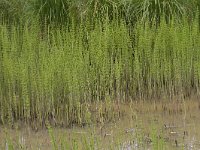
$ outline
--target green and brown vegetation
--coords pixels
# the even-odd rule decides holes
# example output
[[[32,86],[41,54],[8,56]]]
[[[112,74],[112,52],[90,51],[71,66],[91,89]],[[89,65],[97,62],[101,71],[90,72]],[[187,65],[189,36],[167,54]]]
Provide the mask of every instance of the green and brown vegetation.
[[[71,127],[74,125],[82,126],[116,121],[126,115],[126,111],[121,107],[125,104],[132,104],[139,101],[157,101],[173,103],[177,99],[181,100],[185,103],[184,99],[199,98],[200,91],[200,21],[199,8],[200,4],[198,0],[127,0],[123,1],[119,0],[58,0],[2,0],[0,3],[0,124],[6,126],[15,128],[16,124],[25,124],[30,126],[36,130],[41,127],[48,127],[50,136],[55,139],[50,126],[59,127]],[[154,139],[157,131],[153,129],[152,134]]]
[[[106,19],[102,22],[97,22],[95,26],[80,24],[80,27],[75,26],[56,28],[49,26],[42,33],[37,24],[27,24],[17,27],[12,25],[8,28],[3,23],[0,27],[1,39],[1,74],[0,82],[1,92],[1,123],[12,122],[19,119],[28,121],[37,119],[41,123],[50,117],[61,123],[69,125],[73,122],[80,124],[90,122],[90,104],[104,102],[109,105],[119,102],[128,102],[140,99],[145,100],[166,98],[171,99],[178,96],[184,98],[199,94],[199,88],[200,72],[199,68],[200,62],[200,37],[199,28],[197,19],[190,23],[187,20],[180,24],[172,20],[168,25],[163,18],[160,25],[156,26],[153,22],[137,23],[134,27],[132,31],[128,30],[124,20],[116,20],[110,21]]]

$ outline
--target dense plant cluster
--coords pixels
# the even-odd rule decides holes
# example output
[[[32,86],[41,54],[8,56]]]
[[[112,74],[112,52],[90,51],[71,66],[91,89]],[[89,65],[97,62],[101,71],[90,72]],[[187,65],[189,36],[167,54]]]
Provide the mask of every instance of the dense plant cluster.
[[[158,0],[128,0],[124,1],[116,0],[86,0],[82,1],[60,0],[49,0],[48,2],[44,0],[2,0],[0,4],[1,21],[0,26],[0,123],[13,123],[17,120],[29,122],[35,121],[42,126],[46,120],[53,120],[55,124],[70,125],[75,123],[80,124],[86,124],[94,121],[111,120],[120,116],[119,107],[119,102],[127,102],[137,100],[162,99],[166,98],[171,100],[175,97],[179,97],[184,98],[199,95],[200,71],[200,48],[199,17],[198,8],[193,10],[194,6],[198,6],[198,1]],[[99,105],[95,109],[95,113],[91,114],[93,107],[90,105]]]
[[[73,122],[80,123],[84,122],[91,117],[88,104],[92,102],[107,101],[118,101],[122,102],[140,99],[160,99],[166,97],[172,100],[174,96],[188,97],[194,94],[199,96],[200,66],[200,37],[199,28],[197,19],[191,24],[186,21],[181,24],[174,21],[169,24],[163,18],[159,27],[154,23],[145,22],[145,23],[138,22],[135,26],[132,31],[129,31],[124,20],[116,20],[110,22],[107,18],[102,22],[97,22],[95,26],[91,30],[91,25],[80,24],[79,29],[77,26],[58,28],[48,28],[42,33],[38,24],[26,25],[18,27],[14,25],[9,28],[5,25],[0,25],[0,57],[0,114],[2,122],[18,119],[37,119],[41,121],[51,116],[57,119],[68,121],[66,124]]]
[[[139,20],[151,20],[149,21],[155,20],[159,22],[161,15],[164,15],[167,20],[171,20],[174,16],[179,20],[183,15],[187,15],[189,18],[193,18],[197,9],[200,5],[200,2],[197,0],[1,0],[0,5],[0,10],[1,18],[11,21],[16,21],[33,18],[38,18],[39,16],[41,22],[47,21],[49,23],[53,22],[57,24],[67,24],[71,23],[71,18],[75,18],[79,20],[87,18],[90,18],[90,21],[94,21],[94,18],[103,19],[105,14],[109,14],[109,18],[112,19],[117,17],[121,18],[125,18],[127,22],[134,23]]]

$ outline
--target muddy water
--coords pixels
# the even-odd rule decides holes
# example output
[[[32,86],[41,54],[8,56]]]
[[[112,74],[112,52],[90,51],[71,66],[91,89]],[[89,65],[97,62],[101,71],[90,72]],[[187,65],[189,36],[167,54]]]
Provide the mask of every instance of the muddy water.
[[[74,127],[70,129],[58,128],[52,128],[52,130],[42,130],[34,131],[28,127],[21,129],[7,129],[4,127],[0,127],[0,149],[7,149],[11,148],[16,149],[42,149],[46,150],[55,148],[60,149],[118,149],[122,150],[137,149],[184,149],[193,150],[200,149],[200,106],[198,100],[180,101],[176,100],[171,102],[135,102],[131,104],[121,105],[121,109],[125,114],[124,118],[110,122],[104,122],[97,125],[92,125],[82,128],[78,127]]]

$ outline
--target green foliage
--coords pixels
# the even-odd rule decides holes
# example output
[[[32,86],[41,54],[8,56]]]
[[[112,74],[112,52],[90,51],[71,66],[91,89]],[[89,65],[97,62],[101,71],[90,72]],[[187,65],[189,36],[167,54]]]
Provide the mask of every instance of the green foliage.
[[[41,25],[46,24],[54,24],[57,26],[61,25],[72,24],[73,18],[78,23],[80,23],[80,20],[90,20],[90,22],[95,23],[96,19],[101,20],[107,16],[112,20],[118,18],[122,18],[126,20],[126,23],[132,23],[134,24],[138,21],[145,21],[149,20],[151,21],[155,20],[158,24],[160,21],[163,15],[167,21],[171,21],[173,18],[180,19],[185,15],[191,20],[195,17],[197,7],[199,8],[200,4],[198,0],[47,0],[1,0],[0,5],[0,16],[1,20],[12,22],[21,21],[23,22],[32,18],[36,18],[40,19]]]
[[[158,132],[155,125],[153,125],[150,134],[151,132],[150,138],[151,136],[153,148],[154,150],[158,150],[163,149],[161,150],[167,149],[165,147],[165,143],[163,137],[161,136],[163,136],[161,132],[161,134],[159,133]]]
[[[166,96],[171,99],[177,96],[190,97],[192,94],[199,95],[200,64],[199,60],[200,54],[198,50],[200,46],[199,37],[199,29],[198,18],[188,23],[187,18],[183,19],[182,24],[172,20],[169,24],[162,16],[159,27],[155,22],[139,22],[133,27],[127,27],[125,20],[115,18],[111,22],[108,15],[103,21],[97,19],[95,25],[83,21],[78,28],[74,23],[66,27],[53,27],[47,24],[42,32],[39,23],[31,24],[28,22],[21,25],[10,25],[9,27],[4,23],[0,25],[0,87],[0,117],[2,123],[8,123],[12,125],[16,119],[29,123],[33,121],[38,121],[40,125],[45,126],[48,120],[52,125],[69,126],[76,124],[82,125],[89,124],[93,121],[99,120],[102,122],[115,119],[116,103],[121,102],[125,102],[137,99],[161,99]],[[103,104],[95,110],[97,114],[91,114],[90,110],[93,109],[90,102]],[[99,116],[94,120],[92,115]]]
[[[185,6],[187,7],[187,4],[180,2],[182,1],[176,0],[173,1],[169,0],[129,0],[124,2],[124,6],[127,11],[125,14],[128,19],[133,20],[133,18],[145,21],[147,20],[151,20],[151,21],[155,20],[158,22],[160,22],[161,16],[165,16],[166,20],[170,20],[173,18],[171,17],[176,17],[180,18],[186,11]]]
[[[0,23],[3,20],[9,22],[19,22],[27,20],[29,20],[30,16],[34,15],[33,14],[34,9],[33,8],[33,0],[1,0],[0,3]]]
[[[34,3],[34,9],[36,14],[39,14],[41,21],[47,21],[49,23],[53,21],[55,22],[62,23],[67,22],[67,20],[69,17],[69,9],[71,2],[72,4],[71,0],[47,0],[49,1],[43,0],[35,0]]]

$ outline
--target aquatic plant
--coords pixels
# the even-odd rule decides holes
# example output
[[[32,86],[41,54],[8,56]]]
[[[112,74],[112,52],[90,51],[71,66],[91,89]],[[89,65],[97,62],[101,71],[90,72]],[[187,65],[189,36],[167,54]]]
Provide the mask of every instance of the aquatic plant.
[[[12,25],[9,27],[5,24],[0,25],[0,87],[0,117],[1,123],[9,123],[11,126],[17,120],[25,121],[28,124],[35,120],[42,126],[46,126],[46,121],[50,121],[51,124],[63,126],[69,126],[75,124],[87,124],[93,121],[103,119],[102,121],[111,120],[115,117],[119,117],[119,104],[125,102],[141,99],[158,99],[167,98],[172,99],[175,97],[185,98],[194,95],[199,96],[199,81],[200,77],[199,62],[200,52],[199,54],[200,40],[198,18],[189,23],[186,18],[182,23],[172,20],[169,25],[163,17],[159,26],[154,22],[139,22],[130,30],[123,19],[115,19],[111,22],[107,16],[103,21],[96,20],[95,26],[89,22],[82,22],[79,27],[73,24],[68,27],[53,27],[47,24],[42,32],[39,23],[32,24],[28,23],[21,25]],[[96,105],[95,113],[91,114],[92,104],[102,102],[102,107]],[[100,116],[96,120],[92,115]]]

